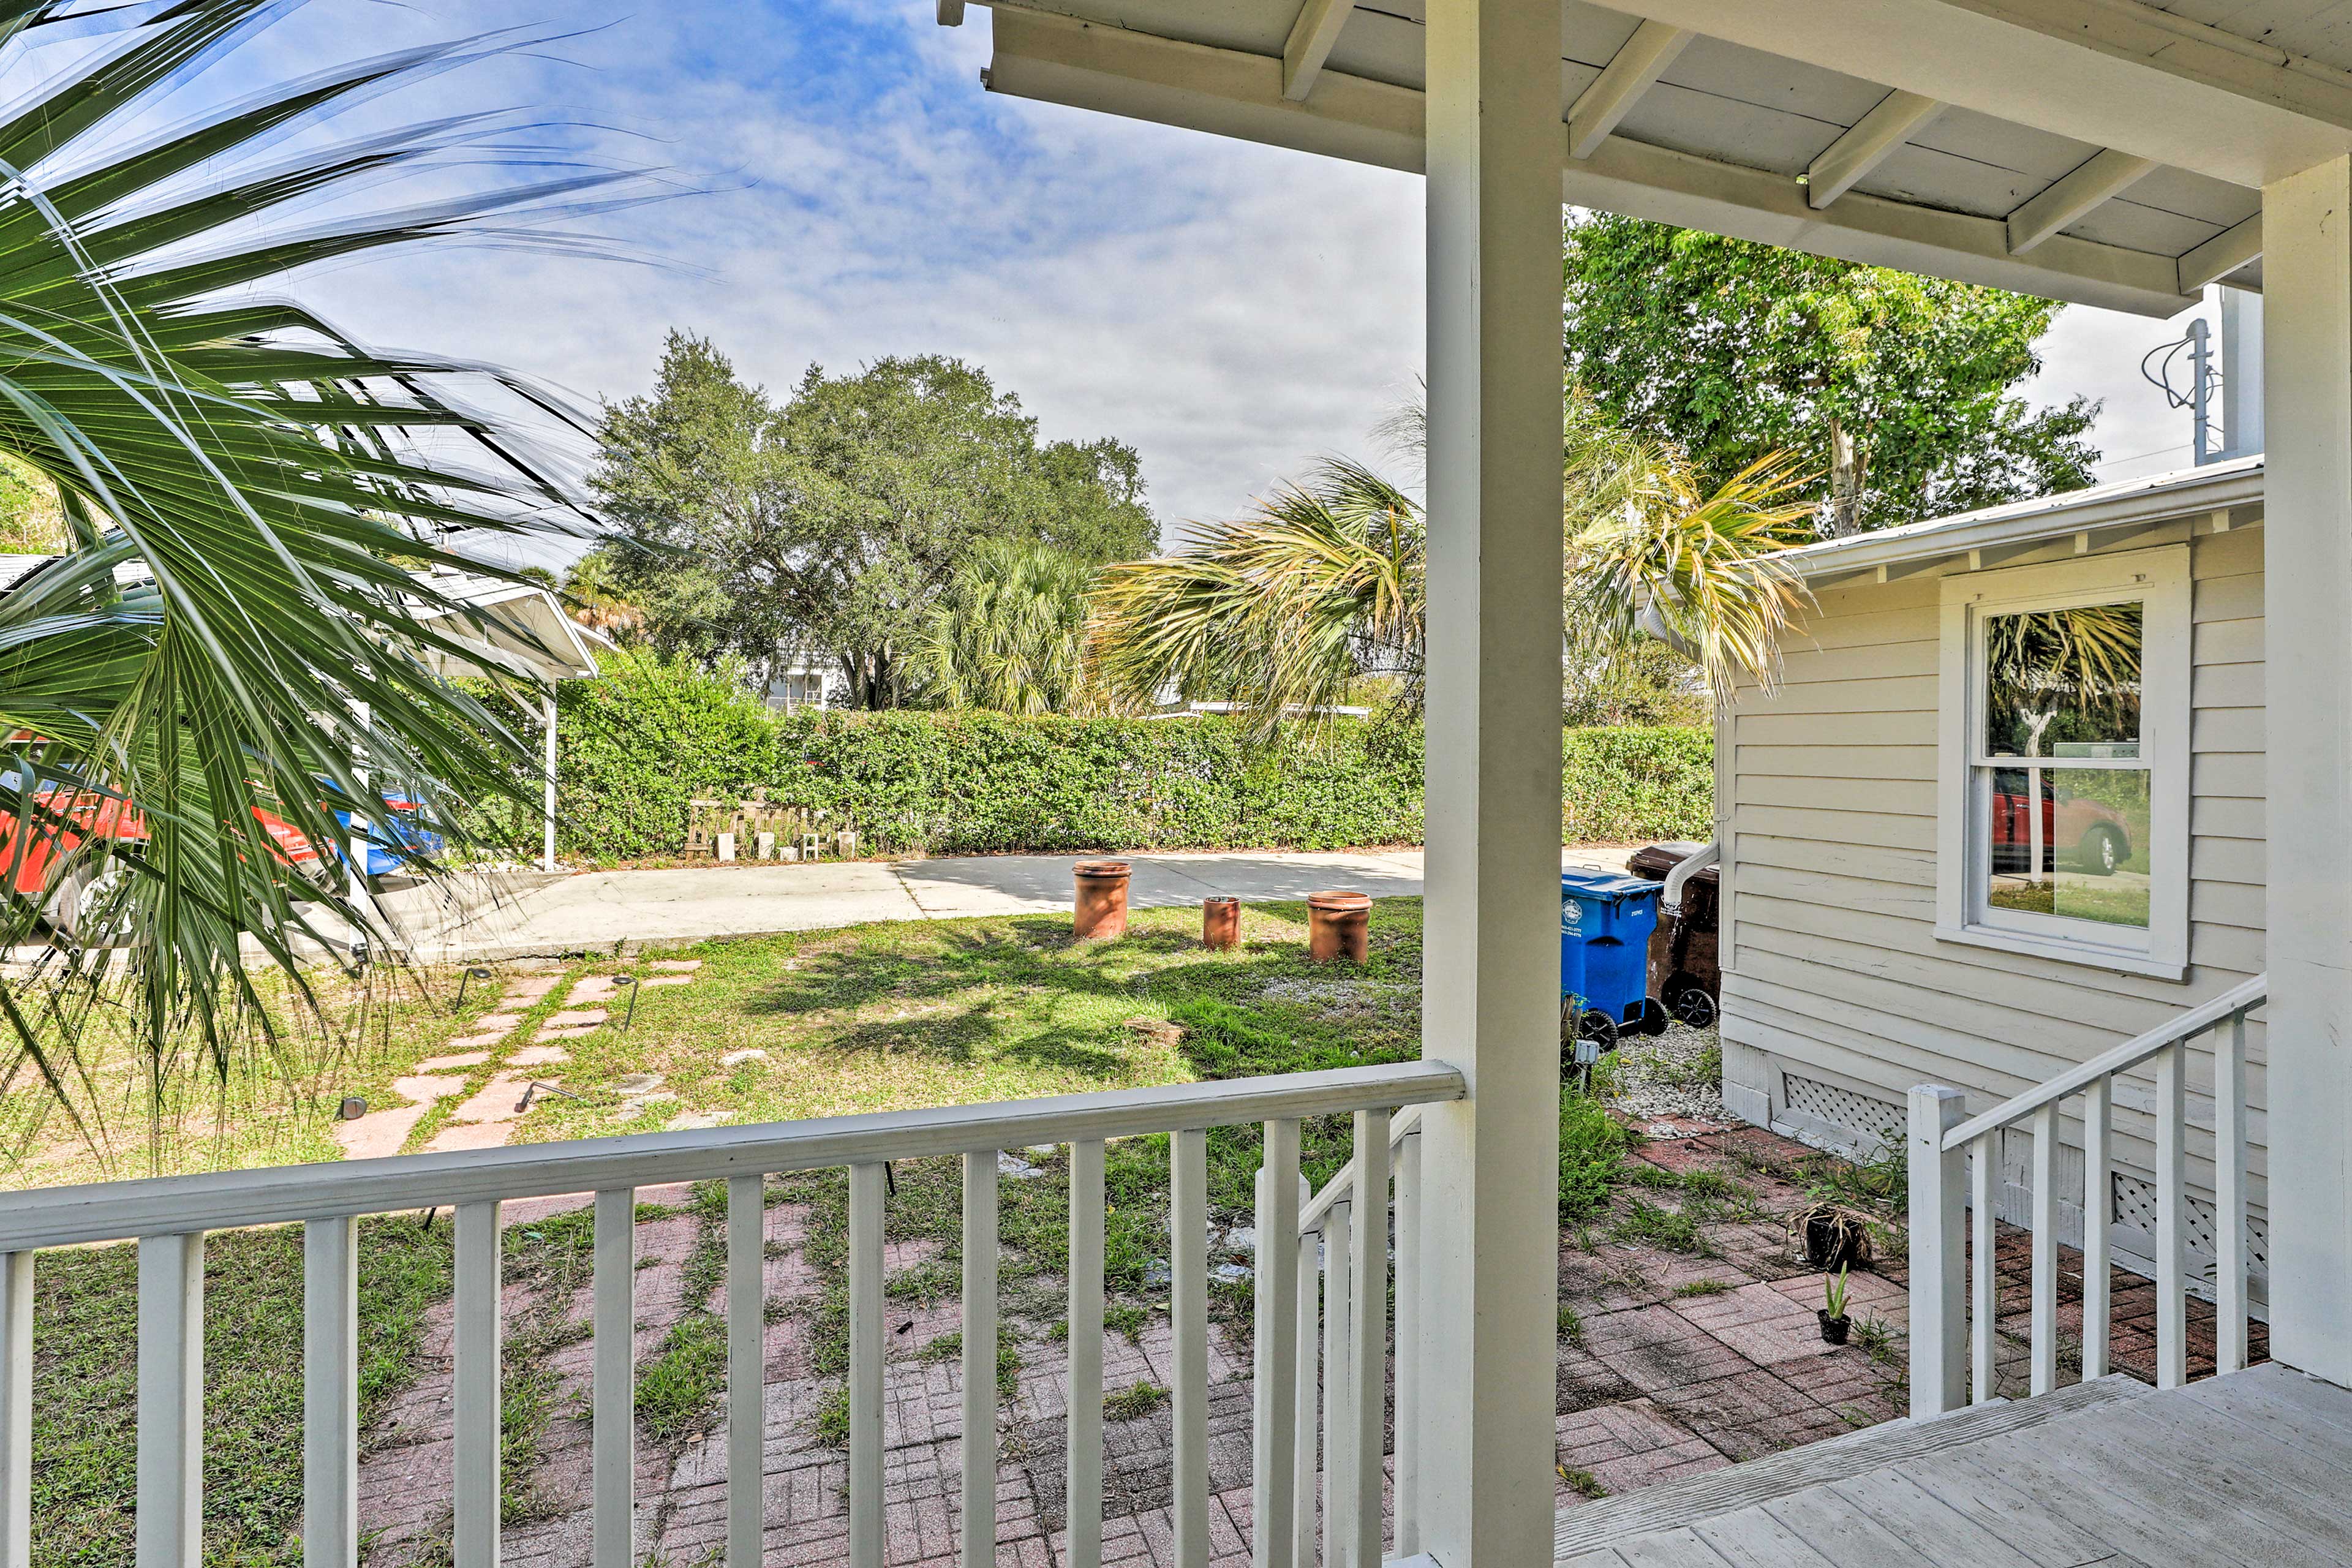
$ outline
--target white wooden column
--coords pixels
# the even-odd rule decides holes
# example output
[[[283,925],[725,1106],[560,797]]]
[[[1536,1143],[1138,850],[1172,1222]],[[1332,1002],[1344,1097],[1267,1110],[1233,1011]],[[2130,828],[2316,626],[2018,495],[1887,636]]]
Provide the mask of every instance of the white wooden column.
[[[558,714],[555,689],[551,681],[542,699],[541,712],[543,726],[543,842],[541,864],[543,871],[552,873],[556,868],[556,826],[558,752]]]
[[[2352,159],[2335,159],[2264,189],[2264,393],[2267,457],[2265,523],[2268,790],[2268,1119],[2271,1336],[2275,1358],[2342,1384],[2352,1384]]]
[[[1459,1067],[1469,1096],[1424,1113],[1421,1427],[1420,1549],[1450,1568],[1503,1568],[1549,1561],[1553,1529],[1556,1330],[1561,592],[1560,181],[1563,154],[1558,0],[1431,0],[1425,38],[1430,529],[1424,1056]]]

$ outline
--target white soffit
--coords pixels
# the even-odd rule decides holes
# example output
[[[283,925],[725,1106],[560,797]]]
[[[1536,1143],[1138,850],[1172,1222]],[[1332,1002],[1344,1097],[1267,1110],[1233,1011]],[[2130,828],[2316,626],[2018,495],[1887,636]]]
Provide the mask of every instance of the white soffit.
[[[2022,0],[1641,0],[1643,15],[1562,0],[1563,200],[1823,254],[2160,317],[2186,309],[2207,280],[2260,287],[2259,191],[2214,173],[2044,127],[2062,121],[2077,132],[2100,129],[2079,106],[2027,122],[1983,108],[1992,97],[1976,63],[1943,77],[1916,65],[1895,72],[1881,38],[1943,20],[1979,32],[1997,22],[2042,57],[2066,51],[2006,10]],[[1420,168],[1423,0],[993,0],[990,88],[1002,92],[1406,170]],[[2335,135],[2352,147],[2352,74],[2345,75],[2342,133],[2263,101],[2250,107],[2240,141],[2280,121],[2315,148]],[[2175,77],[2100,54],[2106,70],[2137,70],[2150,99],[2162,100]],[[1865,47],[1806,49],[1806,33],[1849,24]],[[2326,110],[2336,83],[2282,67]],[[1572,157],[1566,122],[1581,100],[1588,155]],[[2135,0],[2046,0],[2117,13],[2148,10]],[[2201,163],[2251,168],[2256,155],[2236,148]],[[1815,207],[1807,183],[1816,169],[1835,185]],[[1810,24],[1772,33],[1757,21],[1764,14]],[[1306,44],[1321,60],[1302,82],[1297,65]],[[2324,9],[2330,0],[2289,0],[2269,9]],[[2245,77],[2268,68],[2249,55],[2233,55]],[[2124,165],[2145,170],[2128,182],[2099,177]]]

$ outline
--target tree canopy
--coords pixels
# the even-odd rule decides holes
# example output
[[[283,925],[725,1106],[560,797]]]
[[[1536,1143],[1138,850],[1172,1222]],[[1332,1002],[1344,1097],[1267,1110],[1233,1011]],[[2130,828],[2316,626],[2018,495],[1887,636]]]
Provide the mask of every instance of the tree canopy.
[[[1622,426],[1683,447],[1710,483],[1721,483],[1771,450],[1790,452],[1816,475],[1824,531],[1882,527],[2088,485],[2096,451],[2084,438],[2099,405],[2080,396],[2061,406],[2032,410],[2015,389],[2042,366],[2035,346],[2063,308],[2055,302],[1608,215],[1575,216],[1566,226],[1564,343],[1567,370]]]
[[[1085,566],[1146,552],[1157,539],[1134,449],[1114,440],[1039,443],[1035,419],[978,367],[940,356],[883,359],[852,374],[832,375],[814,365],[782,403],[743,380],[709,340],[673,331],[654,392],[608,407],[595,489],[625,540],[614,559],[615,584],[646,614],[648,636],[666,651],[736,652],[760,665],[789,647],[838,657],[858,707],[899,707],[919,692],[920,647],[958,568],[992,540],[1050,547]]]

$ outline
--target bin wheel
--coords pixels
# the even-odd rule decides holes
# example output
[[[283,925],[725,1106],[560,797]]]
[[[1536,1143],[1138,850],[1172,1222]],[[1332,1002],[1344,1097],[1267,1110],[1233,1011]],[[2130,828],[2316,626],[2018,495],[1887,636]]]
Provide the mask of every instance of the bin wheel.
[[[1653,1037],[1663,1036],[1669,1026],[1670,1016],[1665,1006],[1656,998],[1645,998],[1642,1004],[1639,1020],[1636,1026],[1643,1035]]]
[[[1605,1013],[1595,1008],[1583,1012],[1579,1020],[1580,1037],[1595,1041],[1603,1053],[1615,1049],[1620,1042],[1620,1026]]]
[[[1685,972],[1670,977],[1664,988],[1663,998],[1666,1008],[1676,1020],[1692,1028],[1706,1028],[1715,1024],[1718,1010],[1714,999],[1698,981]]]

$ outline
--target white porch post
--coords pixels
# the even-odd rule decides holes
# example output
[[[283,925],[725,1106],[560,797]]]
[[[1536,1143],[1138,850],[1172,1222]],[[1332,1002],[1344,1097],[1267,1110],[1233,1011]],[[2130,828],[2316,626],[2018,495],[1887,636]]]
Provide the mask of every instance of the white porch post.
[[[1558,0],[1432,0],[1426,35],[1430,564],[1424,1056],[1458,1066],[1469,1082],[1468,1099],[1425,1112],[1420,1458],[1422,1549],[1447,1568],[1510,1568],[1550,1560],[1554,1502],[1561,630],[1560,173],[1563,153]]]
[[[2352,1384],[2352,159],[2335,159],[2264,189],[2264,396],[2267,445],[2265,503],[2268,889],[2267,895],[2270,1312],[2273,1356],[2341,1384]]]
[[[541,865],[544,871],[551,873],[556,869],[556,817],[558,747],[557,710],[555,690],[551,681],[546,689],[541,706],[543,727],[543,844]]]

